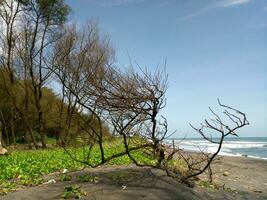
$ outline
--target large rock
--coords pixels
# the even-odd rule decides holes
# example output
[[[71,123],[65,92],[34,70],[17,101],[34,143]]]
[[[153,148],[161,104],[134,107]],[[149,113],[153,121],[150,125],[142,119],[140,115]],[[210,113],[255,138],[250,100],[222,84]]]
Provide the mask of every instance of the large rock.
[[[7,155],[8,152],[7,149],[3,148],[0,148],[0,156],[3,155]]]

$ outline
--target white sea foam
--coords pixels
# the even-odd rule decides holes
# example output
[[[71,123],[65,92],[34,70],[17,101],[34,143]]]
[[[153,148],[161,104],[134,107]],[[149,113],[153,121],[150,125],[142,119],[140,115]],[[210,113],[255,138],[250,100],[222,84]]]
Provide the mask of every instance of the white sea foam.
[[[224,147],[233,149],[238,148],[251,148],[262,147],[266,147],[267,143],[267,142],[246,142],[228,141],[224,141],[223,144]],[[190,140],[186,141],[176,141],[176,144],[179,145],[197,146],[212,146],[216,145],[217,146],[216,144],[208,142],[209,141],[195,140]]]
[[[227,140],[229,141],[224,141],[223,145],[219,153],[219,155],[233,156],[240,156],[245,155],[249,157],[256,158],[267,159],[267,158],[258,156],[252,154],[250,155],[251,152],[258,148],[263,148],[267,150],[267,142],[251,141],[237,141]],[[214,153],[216,152],[218,148],[218,144],[209,142],[204,140],[199,140],[193,139],[195,140],[175,140],[175,145],[181,149],[187,150],[190,151],[203,151],[209,153]],[[171,141],[165,142],[171,144]],[[247,153],[242,153],[245,151]]]
[[[267,158],[265,157],[252,156],[249,156],[247,157],[254,158],[267,160]]]

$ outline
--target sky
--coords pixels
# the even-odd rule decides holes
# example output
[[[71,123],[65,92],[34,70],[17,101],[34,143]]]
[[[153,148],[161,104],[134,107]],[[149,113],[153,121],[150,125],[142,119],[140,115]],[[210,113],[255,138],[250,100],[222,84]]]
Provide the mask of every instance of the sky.
[[[163,66],[165,59],[167,59],[166,69],[169,76],[169,87],[166,95],[167,105],[161,114],[167,118],[170,132],[176,130],[175,137],[197,137],[196,133],[190,128],[189,122],[196,126],[206,118],[212,117],[208,110],[209,105],[219,114],[221,110],[217,103],[217,97],[223,103],[237,108],[246,113],[250,125],[237,132],[240,137],[267,137],[267,0],[131,0],[66,0],[73,10],[69,19],[80,25],[91,19],[98,20],[102,31],[109,34],[116,53],[117,65],[124,67],[130,64],[129,57],[134,62],[153,71],[158,66]]]

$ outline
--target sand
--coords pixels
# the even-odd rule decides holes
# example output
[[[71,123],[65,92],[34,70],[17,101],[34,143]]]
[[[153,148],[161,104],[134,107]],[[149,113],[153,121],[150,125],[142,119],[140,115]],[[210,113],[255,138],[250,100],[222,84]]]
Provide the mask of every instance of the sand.
[[[86,192],[86,196],[82,196],[82,199],[99,200],[128,200],[132,199],[136,200],[140,199],[145,200],[193,200],[220,199],[224,200],[259,199],[267,199],[267,161],[247,158],[229,157],[223,157],[213,165],[214,177],[214,183],[222,186],[224,185],[225,190],[221,189],[220,190],[203,188],[198,186],[194,188],[190,188],[177,182],[166,175],[163,171],[149,168],[139,168],[133,165],[127,166],[105,166],[94,169],[85,169],[81,171],[72,172],[72,180],[63,182],[58,180],[59,176],[55,174],[47,176],[47,180],[53,178],[58,182],[49,184],[45,184],[38,186],[25,188],[9,194],[5,196],[0,196],[0,199],[7,200],[43,200],[62,199],[65,186],[76,185],[81,186],[82,190]],[[98,182],[88,182],[82,183],[78,181],[78,176],[88,174],[98,177]],[[222,175],[227,173],[227,176]]]
[[[222,185],[225,184],[225,187],[231,188],[233,190],[242,191],[247,192],[262,193],[267,197],[267,160],[256,159],[243,157],[228,157],[224,156],[220,160],[215,162],[212,167],[214,172],[214,182]],[[223,175],[226,171],[230,175],[225,176]]]

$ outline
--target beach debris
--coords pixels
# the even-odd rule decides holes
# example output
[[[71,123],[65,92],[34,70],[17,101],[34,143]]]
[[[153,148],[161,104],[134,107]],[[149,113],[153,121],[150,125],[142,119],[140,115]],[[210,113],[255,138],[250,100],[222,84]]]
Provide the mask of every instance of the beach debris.
[[[257,189],[254,187],[248,187],[248,189],[256,193],[262,193],[262,191]]]
[[[0,147],[0,156],[3,155],[7,155],[8,152],[7,149]]]
[[[98,183],[99,182],[98,177],[95,176],[93,180],[95,182],[93,183]]]
[[[122,189],[124,190],[128,187],[126,185],[122,185]]]
[[[43,184],[55,184],[56,182],[56,180],[54,179],[52,179],[48,181]]]
[[[255,190],[252,192],[258,193],[262,193],[262,191],[260,190]]]
[[[223,174],[223,176],[229,176],[231,174],[227,171],[226,170]]]

